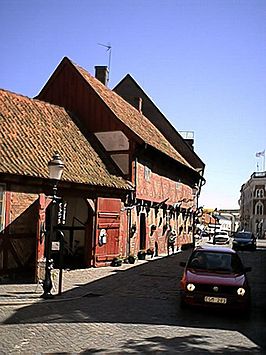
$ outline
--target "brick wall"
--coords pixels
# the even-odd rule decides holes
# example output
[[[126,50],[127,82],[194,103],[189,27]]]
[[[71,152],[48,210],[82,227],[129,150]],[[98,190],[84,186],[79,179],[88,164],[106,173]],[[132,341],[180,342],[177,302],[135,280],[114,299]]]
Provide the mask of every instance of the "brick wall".
[[[10,197],[9,225],[9,232],[13,234],[32,233],[36,231],[38,216],[37,210],[34,205],[38,200],[38,195],[34,194],[21,193],[15,192],[11,192]]]

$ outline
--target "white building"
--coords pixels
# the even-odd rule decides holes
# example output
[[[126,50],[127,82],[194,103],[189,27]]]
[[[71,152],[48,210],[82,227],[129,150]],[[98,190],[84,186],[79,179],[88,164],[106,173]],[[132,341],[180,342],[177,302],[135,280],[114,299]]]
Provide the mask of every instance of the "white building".
[[[252,232],[260,238],[265,237],[266,231],[266,171],[262,172],[254,172],[246,183],[242,185],[240,192],[241,193],[239,202],[240,208],[240,229],[246,230]]]

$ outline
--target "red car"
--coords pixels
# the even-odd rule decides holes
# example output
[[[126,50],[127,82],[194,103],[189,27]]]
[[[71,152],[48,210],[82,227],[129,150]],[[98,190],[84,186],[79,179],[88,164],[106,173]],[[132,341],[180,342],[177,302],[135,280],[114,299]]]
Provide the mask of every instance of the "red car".
[[[251,271],[251,267],[245,268],[244,267],[239,256],[235,251],[228,247],[214,246],[209,246],[205,245],[196,248],[192,253],[187,262],[181,262],[180,265],[185,267],[180,284],[181,290],[181,306],[198,306],[235,309],[248,311],[250,307],[250,290],[246,274],[247,271]]]

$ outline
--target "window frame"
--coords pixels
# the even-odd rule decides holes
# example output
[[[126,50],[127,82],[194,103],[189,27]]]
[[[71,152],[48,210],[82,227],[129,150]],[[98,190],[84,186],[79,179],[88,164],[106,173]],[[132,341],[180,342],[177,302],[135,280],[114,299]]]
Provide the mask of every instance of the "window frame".
[[[260,201],[256,203],[255,206],[255,215],[262,216],[264,214],[263,205]]]

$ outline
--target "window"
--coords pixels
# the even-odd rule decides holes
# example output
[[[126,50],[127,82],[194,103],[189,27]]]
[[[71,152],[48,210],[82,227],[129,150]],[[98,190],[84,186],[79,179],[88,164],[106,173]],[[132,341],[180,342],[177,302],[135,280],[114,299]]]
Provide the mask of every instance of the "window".
[[[262,189],[257,189],[255,192],[255,197],[258,198],[263,198],[264,196],[264,190]]]
[[[255,214],[258,215],[263,215],[263,206],[261,202],[258,202],[255,206]]]
[[[243,266],[241,260],[237,254],[226,253],[214,252],[203,251],[193,252],[188,264],[188,267],[194,268],[211,271],[216,271],[232,273],[243,273]]]
[[[4,193],[5,191],[5,187],[4,185],[0,185],[0,232],[4,229],[5,223],[5,203],[4,199],[5,195]]]
[[[150,181],[151,173],[151,169],[146,166],[144,168],[144,177],[146,181]]]

